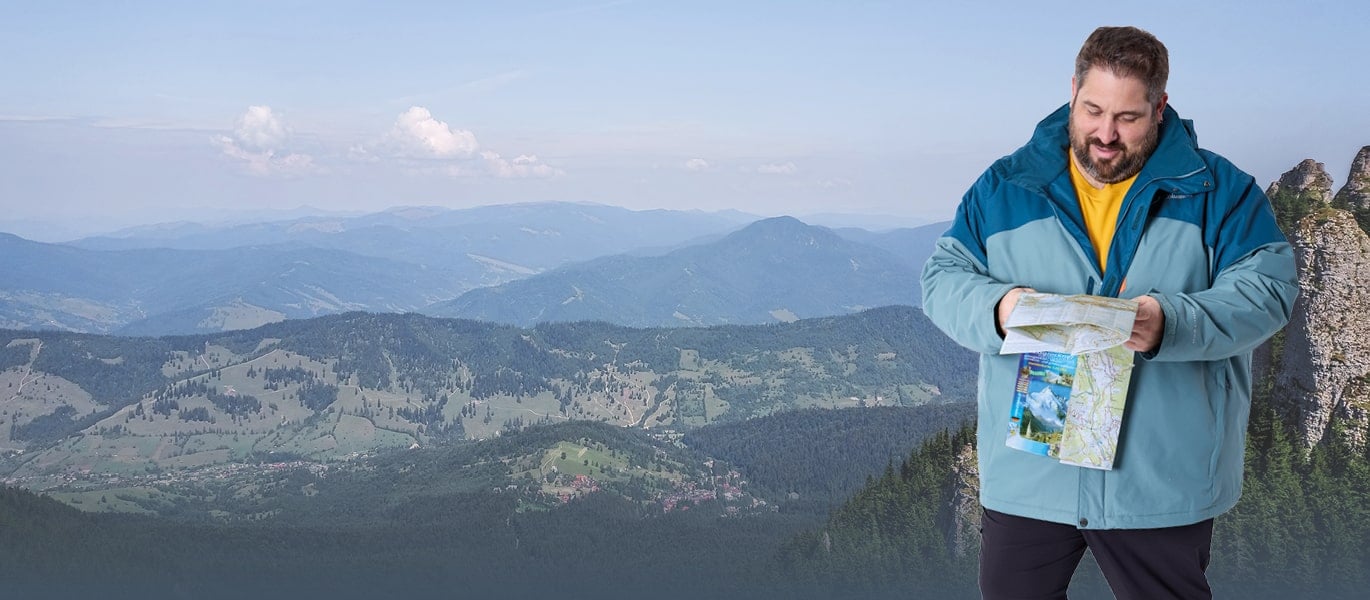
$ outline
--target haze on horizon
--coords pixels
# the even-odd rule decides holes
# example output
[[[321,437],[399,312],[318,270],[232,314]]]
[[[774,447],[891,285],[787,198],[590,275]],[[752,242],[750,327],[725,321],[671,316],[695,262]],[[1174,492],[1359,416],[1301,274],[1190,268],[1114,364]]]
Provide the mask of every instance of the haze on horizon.
[[[153,222],[223,219],[239,213],[301,208],[357,213],[410,204],[457,208],[511,202],[578,201],[627,207],[742,211],[760,215],[834,213],[877,214],[913,223],[948,219],[964,190],[991,161],[1023,144],[1038,120],[1067,100],[1073,57],[1089,31],[1102,24],[1133,24],[1154,32],[1171,50],[1170,100],[1183,117],[1195,120],[1201,145],[1225,155],[1265,185],[1306,157],[1322,162],[1340,186],[1357,150],[1370,141],[1370,81],[1355,69],[1370,47],[1363,30],[1370,6],[1361,2],[1164,2],[1130,6],[995,2],[668,2],[591,0],[583,2],[335,4],[327,2],[141,3],[5,3],[0,10],[0,116],[0,230],[51,242]]]

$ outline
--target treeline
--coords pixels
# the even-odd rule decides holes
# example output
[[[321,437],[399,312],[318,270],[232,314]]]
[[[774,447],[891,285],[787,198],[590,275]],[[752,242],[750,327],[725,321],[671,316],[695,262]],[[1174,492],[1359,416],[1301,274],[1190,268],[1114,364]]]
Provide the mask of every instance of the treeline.
[[[872,597],[919,597],[946,599],[978,597],[978,535],[964,535],[964,545],[957,547],[957,519],[968,515],[957,513],[954,498],[959,482],[956,467],[957,455],[974,445],[974,428],[968,424],[955,432],[941,431],[932,435],[896,467],[892,465],[833,513],[825,527],[799,535],[784,547],[778,557],[785,578],[837,593],[856,591]]]
[[[695,451],[655,439],[646,431],[590,421],[570,421],[551,425],[536,425],[481,442],[455,442],[417,452],[396,451],[378,455],[368,461],[368,468],[331,475],[314,484],[319,493],[306,501],[281,508],[290,518],[312,521],[322,514],[327,518],[344,515],[350,520],[362,523],[389,515],[419,498],[486,491],[512,484],[524,486],[535,482],[511,480],[512,462],[520,456],[540,460],[543,452],[564,441],[607,448],[622,457],[630,468],[684,471],[686,476],[697,477],[703,475],[697,470],[705,458]],[[607,489],[640,502],[652,500],[654,489],[640,481],[621,484],[604,482]]]
[[[202,482],[169,491],[167,502],[148,507],[163,516],[201,521],[211,512],[228,521],[248,521],[270,514],[272,521],[293,526],[344,526],[373,527],[408,518],[435,499],[453,495],[497,494],[493,498],[535,497],[542,487],[536,471],[546,452],[564,441],[598,449],[622,461],[627,468],[647,471],[626,479],[619,477],[600,480],[604,491],[645,505],[656,504],[660,494],[671,491],[670,479],[700,480],[710,474],[702,467],[706,457],[690,449],[656,438],[646,431],[587,421],[571,421],[550,425],[535,425],[480,442],[453,440],[428,448],[388,451],[347,466],[330,469],[325,476],[305,468],[255,473],[256,479]],[[277,453],[255,457],[267,463],[293,459],[289,455]],[[263,494],[237,492],[243,488],[272,490]],[[517,477],[513,474],[532,469],[533,475]],[[543,499],[541,504],[556,503],[556,498]]]
[[[877,407],[861,409],[809,409],[785,412],[741,422],[705,426],[686,433],[684,444],[739,467],[757,493],[765,497],[780,499],[784,510],[825,514],[848,499],[888,466],[905,460],[929,435],[958,427],[974,419],[974,405],[969,403],[927,405],[915,407]]]
[[[1349,442],[1343,428],[1335,426],[1326,438],[1309,452],[1302,446],[1293,426],[1267,404],[1259,401],[1254,408],[1247,437],[1246,468],[1243,497],[1233,511],[1215,521],[1213,574],[1229,589],[1240,591],[1241,597],[1270,599],[1300,597],[1339,598],[1361,598],[1370,587],[1370,554],[1365,551],[1366,540],[1370,540],[1370,450]]]
[[[96,335],[40,332],[10,332],[3,338],[32,337],[42,339],[42,349],[33,365],[35,370],[54,374],[74,382],[91,395],[96,403],[120,408],[163,385],[168,379],[160,370],[176,351],[196,351],[204,345],[202,341],[197,344],[191,338],[126,338]]]
[[[804,320],[787,324],[668,329],[636,329],[599,322],[555,323],[525,329],[459,319],[437,319],[414,315],[351,313],[298,322],[282,322],[253,330],[253,336],[281,338],[278,347],[320,359],[335,358],[340,378],[354,377],[364,387],[400,386],[432,400],[451,390],[463,391],[480,400],[497,395],[523,396],[552,391],[563,402],[570,390],[557,386],[554,381],[584,381],[584,375],[612,363],[627,371],[650,371],[663,374],[681,369],[681,350],[695,350],[701,360],[722,363],[743,372],[775,376],[777,383],[767,386],[734,381],[714,391],[742,418],[771,411],[782,398],[853,393],[857,390],[880,389],[894,397],[902,394],[900,386],[927,383],[937,387],[946,400],[968,400],[973,397],[974,356],[945,339],[915,307],[885,307],[850,316]],[[811,349],[815,372],[808,372],[781,358],[782,353],[794,348]]]
[[[548,597],[669,600],[701,598],[733,599],[806,598],[775,577],[771,557],[785,539],[813,523],[779,515],[742,519],[718,517],[706,508],[648,517],[640,505],[606,494],[593,495],[551,512],[519,512],[511,499],[489,494],[450,494],[413,499],[396,518],[377,525],[321,526],[202,525],[124,516],[86,514],[24,491],[0,488],[0,589],[17,598],[68,598],[86,596],[112,599],[221,598],[287,599],[325,597],[340,600],[387,597],[523,599]]]
[[[19,425],[16,419],[10,419],[10,438],[16,440],[40,443],[52,442],[66,436],[80,421],[76,419],[76,410],[69,405],[62,405],[50,413],[38,416],[23,425]]]

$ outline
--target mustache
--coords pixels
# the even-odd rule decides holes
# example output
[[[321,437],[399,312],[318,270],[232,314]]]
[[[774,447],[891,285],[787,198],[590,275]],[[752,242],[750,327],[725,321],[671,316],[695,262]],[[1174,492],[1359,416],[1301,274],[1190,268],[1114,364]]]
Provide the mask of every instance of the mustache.
[[[1123,150],[1127,147],[1119,140],[1112,143],[1105,144],[1098,138],[1092,137],[1087,140],[1086,145],[1089,146],[1097,146],[1106,150]]]

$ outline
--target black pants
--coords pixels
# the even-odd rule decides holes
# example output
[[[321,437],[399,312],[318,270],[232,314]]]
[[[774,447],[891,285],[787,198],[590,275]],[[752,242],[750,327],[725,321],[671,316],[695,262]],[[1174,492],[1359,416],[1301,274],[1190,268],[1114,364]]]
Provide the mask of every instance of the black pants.
[[[1212,519],[1185,526],[1157,529],[1093,530],[1010,515],[986,509],[983,513],[979,579],[982,597],[987,600],[1058,600],[1067,598],[1066,591],[1086,548],[1090,549],[1118,600],[1207,600],[1212,598],[1205,572],[1209,562],[1213,523]]]

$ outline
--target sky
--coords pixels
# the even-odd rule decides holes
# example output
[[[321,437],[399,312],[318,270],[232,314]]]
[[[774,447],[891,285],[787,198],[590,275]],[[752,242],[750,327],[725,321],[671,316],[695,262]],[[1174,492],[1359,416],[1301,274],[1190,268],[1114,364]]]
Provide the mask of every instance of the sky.
[[[950,219],[962,194],[989,163],[1024,144],[1038,120],[1068,101],[1074,56],[1088,33],[1099,25],[1136,25],[1154,33],[1171,51],[1170,101],[1183,118],[1194,119],[1200,145],[1228,157],[1264,186],[1307,157],[1323,163],[1339,187],[1358,149],[1370,144],[1370,77],[1365,76],[1370,2],[1015,2],[622,0],[473,2],[238,1],[0,1],[0,208],[0,230],[44,241],[60,241],[134,225],[184,220],[209,221],[315,211],[362,213],[415,205],[456,208],[519,202],[575,201],[645,209],[739,210],[760,215],[866,214],[895,227]]]

